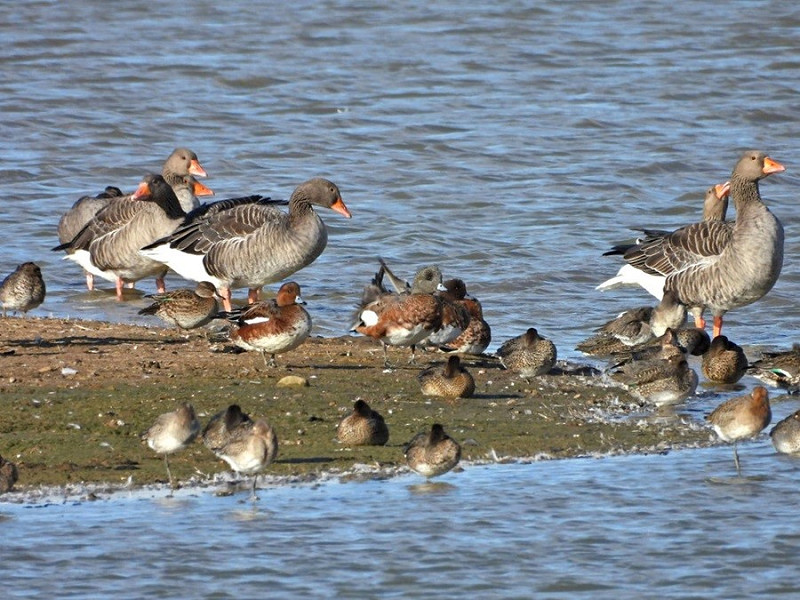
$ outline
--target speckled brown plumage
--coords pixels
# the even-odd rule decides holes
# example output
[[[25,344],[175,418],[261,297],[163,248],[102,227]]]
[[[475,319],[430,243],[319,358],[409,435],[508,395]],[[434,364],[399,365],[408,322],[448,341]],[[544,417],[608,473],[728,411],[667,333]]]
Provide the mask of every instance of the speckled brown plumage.
[[[611,375],[614,379],[625,384],[630,392],[641,401],[659,406],[675,404],[684,400],[695,392],[698,382],[697,373],[691,368],[681,352],[669,354],[666,358],[657,358],[631,362],[625,365],[621,371]]]
[[[702,356],[702,371],[705,377],[711,382],[725,384],[733,384],[740,380],[747,370],[748,362],[743,349],[723,335],[712,339],[709,350]]]
[[[417,376],[421,386],[421,390],[424,395],[437,396],[449,399],[472,397],[475,390],[475,383],[471,374],[461,363],[458,355],[451,355],[444,367],[434,366],[423,371]]]
[[[251,422],[251,418],[244,412],[238,404],[231,404],[225,409],[213,415],[209,420],[202,432],[201,437],[205,446],[214,453],[217,454],[228,441],[232,431],[239,427],[241,424]]]
[[[384,419],[378,412],[373,410],[365,401],[360,399],[355,402],[352,413],[341,420],[337,427],[337,438],[340,443],[348,446],[371,445],[385,445],[389,437],[389,431]]]
[[[441,475],[451,470],[458,464],[461,454],[461,447],[457,442],[445,433],[442,425],[437,423],[432,426],[430,431],[417,434],[404,448],[404,452],[408,466],[413,470],[426,477],[430,478]]]
[[[209,323],[218,314],[218,306],[216,298],[216,290],[210,282],[200,282],[194,290],[182,288],[160,294],[153,294],[145,297],[155,300],[152,304],[137,313],[141,315],[155,315],[167,323],[185,330],[201,327]]]
[[[46,288],[39,266],[32,262],[27,262],[20,265],[0,283],[0,300],[3,316],[7,316],[7,311],[20,312],[25,313],[37,307],[45,300]]]
[[[499,347],[497,354],[505,368],[520,375],[524,379],[548,373],[554,367],[557,357],[557,351],[555,345],[549,340],[540,336],[535,328],[529,328],[526,333],[508,340]]]

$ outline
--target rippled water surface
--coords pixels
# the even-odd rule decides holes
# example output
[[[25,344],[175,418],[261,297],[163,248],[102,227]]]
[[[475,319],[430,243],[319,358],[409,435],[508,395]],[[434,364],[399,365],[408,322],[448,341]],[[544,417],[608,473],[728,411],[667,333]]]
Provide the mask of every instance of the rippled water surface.
[[[430,484],[411,474],[384,481],[261,489],[256,505],[235,497],[217,497],[208,492],[181,492],[174,498],[131,496],[106,501],[29,506],[0,505],[4,536],[4,590],[14,597],[99,598],[185,597],[212,598],[299,597],[328,598],[429,597],[532,598],[795,598],[800,591],[794,559],[800,539],[800,516],[793,501],[800,462],[776,455],[765,439],[740,447],[744,476],[736,478],[730,447],[654,455],[471,467]]]
[[[676,227],[699,218],[704,188],[725,180],[742,149],[762,148],[788,168],[762,182],[762,195],[787,228],[782,278],[766,298],[726,317],[726,334],[750,350],[762,346],[784,348],[797,340],[800,234],[798,120],[800,116],[800,9],[793,2],[693,2],[676,7],[668,2],[460,3],[290,2],[78,2],[13,2],[0,6],[3,70],[0,86],[0,240],[0,273],[30,259],[43,266],[48,299],[35,313],[137,322],[142,298],[118,304],[110,292],[86,294],[79,269],[54,252],[57,218],[80,196],[115,184],[129,191],[179,144],[195,149],[219,198],[257,192],[283,198],[309,176],[325,175],[337,183],[354,218],[323,213],[330,232],[328,248],[316,262],[296,275],[319,335],[344,334],[350,311],[382,255],[407,278],[422,264],[435,262],[482,301],[497,344],[532,325],[556,342],[561,357],[577,356],[573,348],[594,327],[628,306],[652,302],[641,290],[595,293],[594,286],[617,271],[618,262],[600,254],[636,226]],[[628,596],[717,597],[789,593],[790,557],[797,546],[796,462],[775,457],[764,439],[747,452],[753,475],[742,481],[715,481],[730,474],[729,448],[657,456],[473,469],[447,480],[455,486],[427,494],[409,488],[413,480],[269,490],[252,521],[234,500],[203,495],[168,504],[147,500],[10,510],[14,544],[14,593],[56,592],[66,580],[72,597],[140,596],[143,588],[161,596],[245,597],[275,589],[284,594],[375,598],[371,585],[411,598],[447,585],[443,595],[573,597]],[[153,292],[153,281],[141,281],[141,293]],[[172,275],[168,287],[186,284]]]

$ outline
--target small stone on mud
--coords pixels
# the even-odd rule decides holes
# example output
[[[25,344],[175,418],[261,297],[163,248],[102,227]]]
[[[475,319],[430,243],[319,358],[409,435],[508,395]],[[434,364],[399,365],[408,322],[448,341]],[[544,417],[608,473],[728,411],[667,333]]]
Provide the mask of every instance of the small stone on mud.
[[[288,375],[280,379],[277,383],[278,386],[298,386],[302,387],[310,385],[309,384],[307,379],[303,377],[294,375]]]

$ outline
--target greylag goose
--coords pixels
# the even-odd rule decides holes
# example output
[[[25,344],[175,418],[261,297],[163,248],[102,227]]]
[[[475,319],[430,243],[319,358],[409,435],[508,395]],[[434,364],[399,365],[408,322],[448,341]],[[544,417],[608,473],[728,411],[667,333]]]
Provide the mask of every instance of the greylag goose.
[[[354,405],[353,411],[339,422],[337,429],[337,440],[342,444],[347,446],[374,445],[382,446],[386,444],[389,438],[389,431],[384,419],[378,412],[374,410],[362,399],[357,399]]]
[[[765,295],[776,282],[782,268],[784,237],[782,225],[761,200],[758,182],[770,174],[785,171],[784,167],[760,151],[747,151],[738,161],[731,176],[730,191],[737,212],[735,222],[705,221],[683,227],[666,236],[647,239],[625,251],[624,258],[627,263],[640,270],[664,278],[664,291],[674,291],[682,303],[688,306],[695,316],[696,326],[705,327],[702,312],[707,307],[714,317],[713,338],[721,333],[724,314],[729,310],[753,303]]]
[[[193,176],[204,177],[208,174],[200,164],[196,154],[187,148],[176,148],[167,158],[162,167],[162,176],[174,190],[183,209],[187,212],[199,204],[197,196],[213,195],[213,191],[196,181]],[[60,244],[66,244],[72,240],[99,211],[107,205],[112,198],[122,197],[123,193],[117,186],[107,186],[103,192],[94,197],[86,196],[79,199],[61,218],[58,225],[58,235]],[[89,291],[94,290],[94,279],[96,275],[114,283],[117,279],[113,272],[84,269],[86,278],[86,284]]]
[[[282,280],[311,263],[322,253],[327,243],[327,232],[323,222],[313,209],[314,205],[329,208],[350,219],[351,214],[343,202],[338,187],[330,181],[316,177],[296,187],[290,199],[288,214],[270,204],[255,202],[235,204],[222,210],[207,210],[190,219],[175,232],[154,243],[142,246],[141,255],[163,263],[186,279],[194,281],[211,281],[222,295],[225,311],[231,311],[231,289],[249,287],[248,302],[252,304],[257,301],[259,291],[264,285]]]
[[[194,440],[200,431],[200,425],[192,405],[188,403],[183,403],[174,411],[159,415],[152,426],[141,437],[153,451],[164,456],[165,465],[171,490],[174,486],[167,456],[184,448]]]
[[[408,466],[413,470],[429,479],[443,474],[454,468],[460,460],[461,454],[461,447],[456,441],[446,434],[441,424],[436,423],[432,425],[430,432],[417,434],[404,448],[404,453]]]
[[[529,328],[525,333],[508,340],[499,347],[496,353],[504,367],[526,379],[548,373],[555,364],[557,356],[557,350],[553,342],[540,336],[536,328]]]
[[[661,299],[663,294],[664,278],[658,274],[653,274],[639,269],[629,264],[625,264],[619,270],[615,276],[598,285],[595,289],[602,291],[613,289],[623,286],[640,286],[656,298]],[[722,184],[717,184],[707,189],[704,200],[703,221],[724,221],[727,213],[730,182],[726,182]],[[669,235],[671,231],[650,229],[637,229],[643,232],[645,240]],[[623,254],[629,249],[643,240],[637,240],[636,244],[621,244],[604,253],[606,255]]]
[[[45,300],[46,288],[39,266],[32,262],[27,262],[20,265],[0,283],[0,301],[3,317],[7,315],[8,310],[25,313],[39,306]]]
[[[155,315],[167,323],[183,330],[198,328],[208,324],[218,314],[217,291],[210,282],[200,282],[194,290],[182,288],[160,294],[152,294],[145,297],[155,300],[152,304],[138,311],[138,315]]]
[[[737,441],[754,437],[770,424],[772,416],[767,390],[762,386],[756,386],[750,395],[730,399],[722,403],[705,418],[724,442],[733,442],[734,457],[737,473],[741,472],[737,448]]]
[[[295,349],[307,339],[311,332],[312,322],[308,312],[300,305],[305,304],[300,296],[300,286],[294,282],[287,282],[281,286],[275,299],[264,301],[233,311],[218,314],[218,318],[224,318],[236,323],[236,327],[230,334],[231,342],[248,351],[260,351],[267,366],[275,367],[275,355]],[[268,363],[266,358],[267,354],[272,355]]]
[[[116,278],[116,292],[118,300],[122,300],[123,285],[150,276],[156,276],[157,292],[165,292],[163,278],[167,270],[165,265],[143,256],[139,252],[140,248],[170,233],[182,222],[186,215],[182,209],[173,190],[160,175],[148,174],[131,197],[115,198],[91,220],[71,242],[57,246],[52,250],[66,250],[70,253],[66,256],[88,270],[99,272],[113,272]]]
[[[457,355],[450,355],[443,370],[440,365],[423,370],[418,376],[421,387],[422,395],[437,396],[452,400],[459,398],[469,398],[474,394],[475,388],[474,379],[467,369],[463,367]]]

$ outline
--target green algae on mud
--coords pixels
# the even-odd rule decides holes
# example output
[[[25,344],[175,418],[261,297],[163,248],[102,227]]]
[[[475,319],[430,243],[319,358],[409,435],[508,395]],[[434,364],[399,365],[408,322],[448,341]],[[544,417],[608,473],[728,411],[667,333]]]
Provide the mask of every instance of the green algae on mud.
[[[607,386],[599,377],[561,373],[540,377],[528,382],[502,370],[491,358],[466,359],[465,363],[476,381],[476,397],[449,403],[421,396],[416,376],[420,369],[445,360],[442,354],[418,352],[418,366],[406,366],[407,350],[394,349],[389,356],[401,366],[390,371],[383,369],[381,347],[364,338],[313,338],[291,353],[278,357],[278,368],[267,368],[259,355],[238,353],[227,343],[211,342],[198,333],[187,337],[174,331],[73,319],[0,319],[0,395],[5,409],[0,412],[0,455],[16,463],[20,474],[15,490],[83,483],[143,485],[167,481],[163,461],[139,439],[158,414],[172,410],[182,401],[192,402],[202,422],[234,402],[252,416],[266,418],[276,429],[280,443],[278,459],[265,470],[266,474],[309,477],[329,472],[344,472],[356,464],[373,464],[390,469],[404,464],[402,446],[415,434],[438,421],[462,446],[462,461],[490,461],[504,458],[563,457],[649,451],[709,444],[709,431],[685,416],[674,414],[654,417],[620,388]],[[336,426],[360,397],[384,416],[391,432],[386,447],[343,447],[335,441]],[[178,481],[204,481],[229,468],[198,441],[169,458],[172,473]],[[300,376],[308,385],[285,386],[278,382],[286,375]]]

